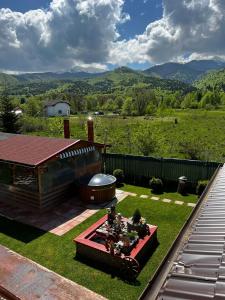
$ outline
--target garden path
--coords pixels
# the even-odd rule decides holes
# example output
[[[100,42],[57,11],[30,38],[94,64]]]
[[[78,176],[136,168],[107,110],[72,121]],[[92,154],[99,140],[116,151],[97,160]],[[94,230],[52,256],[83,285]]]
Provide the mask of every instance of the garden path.
[[[174,201],[170,199],[165,198],[161,199],[159,197],[155,196],[149,197],[151,196],[145,195],[140,195],[140,198],[145,199],[151,198],[149,199],[156,201],[160,201],[160,200],[165,203],[172,203],[178,205],[183,205],[185,204],[184,201],[177,201],[179,200]],[[186,202],[187,206],[191,207],[195,207],[197,205],[194,203],[187,203]]]
[[[94,292],[53,272],[46,268],[12,251],[5,247],[0,245],[0,259],[1,263],[0,270],[0,300],[2,293],[6,298],[13,299],[22,299],[26,300],[35,299],[43,299],[74,300],[74,299],[81,300],[104,300],[107,299]]]

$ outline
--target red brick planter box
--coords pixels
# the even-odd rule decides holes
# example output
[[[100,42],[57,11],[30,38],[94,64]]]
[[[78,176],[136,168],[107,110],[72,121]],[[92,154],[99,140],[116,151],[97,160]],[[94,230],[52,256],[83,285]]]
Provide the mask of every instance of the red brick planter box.
[[[96,236],[96,231],[107,219],[107,215],[106,215],[100,219],[77,237],[73,240],[76,245],[76,253],[77,257],[81,257],[100,264],[100,266],[105,265],[111,268],[120,270],[122,260],[125,256],[124,254],[118,255],[111,255],[106,249],[105,245],[96,242],[92,240]],[[131,250],[129,257],[137,260],[140,265],[149,257],[151,253],[153,248],[157,245],[157,226],[153,225],[149,225],[150,235],[145,236],[144,238],[139,240],[135,247]]]

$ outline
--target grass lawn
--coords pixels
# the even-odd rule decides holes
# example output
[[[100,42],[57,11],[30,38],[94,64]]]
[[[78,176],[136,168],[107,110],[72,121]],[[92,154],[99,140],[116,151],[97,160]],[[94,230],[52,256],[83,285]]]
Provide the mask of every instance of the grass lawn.
[[[140,197],[140,195],[156,196],[160,198],[161,199],[165,198],[173,200],[184,201],[182,202],[189,203],[187,202],[193,203],[197,202],[198,198],[197,195],[193,194],[190,194],[183,196],[176,192],[164,192],[161,194],[155,194],[149,189],[151,188],[139,187],[136,186],[125,184],[120,189],[124,191],[135,193]]]
[[[89,218],[84,222],[61,237],[48,233],[42,231],[29,226],[25,225],[0,217],[0,243],[5,246],[11,249],[68,278],[110,299],[121,300],[128,300],[137,299],[167,252],[170,246],[188,217],[192,209],[186,206],[178,206],[172,203],[168,204],[161,202],[147,201],[138,197],[133,197],[129,196],[123,201],[118,204],[117,211],[121,212],[124,216],[132,216],[135,209],[139,208],[142,214],[146,218],[149,223],[158,225],[158,237],[159,245],[139,275],[135,284],[129,284],[117,277],[113,277],[109,274],[84,264],[75,259],[75,246],[71,240],[105,214],[105,210],[102,210]],[[139,188],[137,188],[138,192],[139,195]]]

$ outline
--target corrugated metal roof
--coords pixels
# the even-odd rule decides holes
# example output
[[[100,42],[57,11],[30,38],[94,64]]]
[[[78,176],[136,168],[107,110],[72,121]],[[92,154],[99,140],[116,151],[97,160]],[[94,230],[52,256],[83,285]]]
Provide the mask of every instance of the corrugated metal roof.
[[[207,195],[199,214],[194,224],[189,237],[173,264],[172,268],[169,273],[156,299],[161,300],[197,299],[202,300],[210,299],[219,300],[225,299],[225,166],[223,166],[215,179],[211,189]]]
[[[58,99],[54,100],[50,100],[45,103],[44,107],[50,106],[54,106],[59,103],[69,104],[67,105],[71,106],[69,102],[67,101],[62,100]]]
[[[12,135],[8,134],[0,133],[0,160],[5,161],[14,162],[18,163],[32,166],[36,166],[40,164],[68,148],[78,143],[80,140],[57,138],[42,137],[21,135]]]

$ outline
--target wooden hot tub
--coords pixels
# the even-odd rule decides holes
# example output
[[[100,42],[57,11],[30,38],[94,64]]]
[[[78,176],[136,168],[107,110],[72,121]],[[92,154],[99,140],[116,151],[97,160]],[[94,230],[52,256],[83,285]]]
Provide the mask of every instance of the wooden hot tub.
[[[111,175],[101,174],[96,174],[86,183],[81,185],[80,189],[80,193],[81,199],[87,203],[96,204],[101,203],[108,202],[112,201],[115,196],[116,183],[116,179],[115,177]]]

